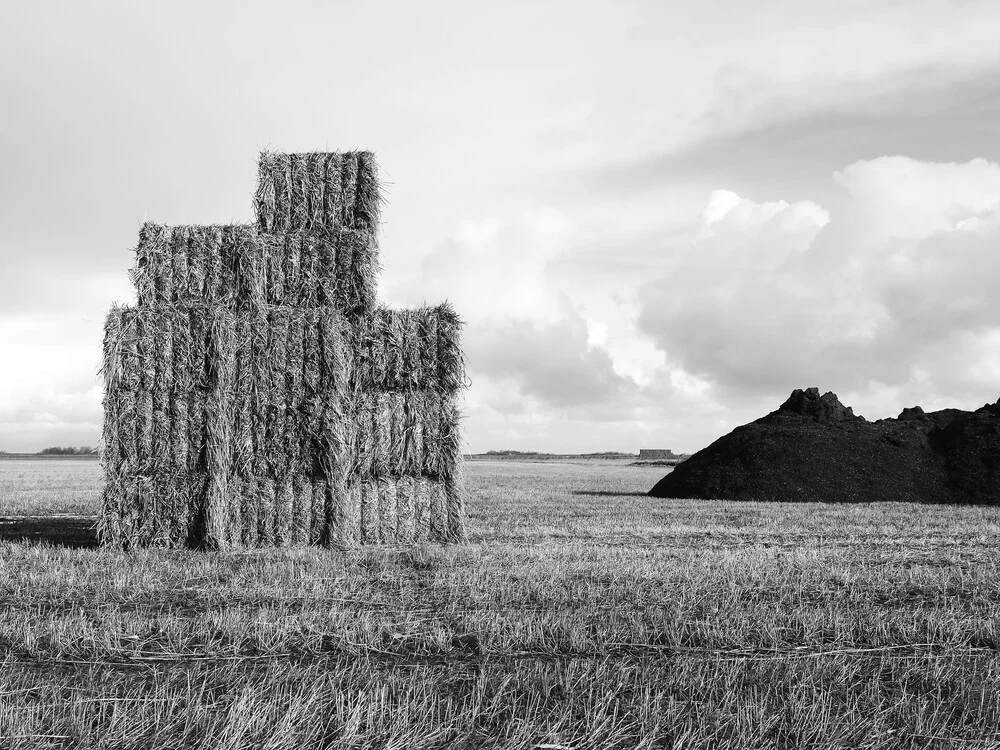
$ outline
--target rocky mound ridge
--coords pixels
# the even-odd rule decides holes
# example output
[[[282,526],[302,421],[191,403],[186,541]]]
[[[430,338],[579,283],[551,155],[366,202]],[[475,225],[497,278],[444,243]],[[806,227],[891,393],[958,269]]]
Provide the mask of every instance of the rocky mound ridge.
[[[1000,400],[971,412],[952,408],[928,413],[918,406],[906,409],[896,418],[870,422],[843,405],[832,391],[820,396],[818,388],[797,389],[776,411],[736,429],[677,466],[648,492],[653,497],[706,498],[777,501],[868,502],[887,501],[1000,504]]]

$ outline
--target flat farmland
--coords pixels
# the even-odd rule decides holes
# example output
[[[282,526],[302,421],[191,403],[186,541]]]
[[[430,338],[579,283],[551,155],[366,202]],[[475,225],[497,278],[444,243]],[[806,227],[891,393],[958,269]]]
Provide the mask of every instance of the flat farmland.
[[[787,504],[652,499],[643,495],[668,469],[619,461],[467,462],[469,542],[457,546],[373,547],[344,553],[305,548],[232,554],[151,551],[130,554],[50,542],[0,541],[0,747],[7,748],[854,748],[1000,748],[1000,508],[907,505]],[[95,514],[101,487],[97,462],[2,460],[0,464],[0,515]]]

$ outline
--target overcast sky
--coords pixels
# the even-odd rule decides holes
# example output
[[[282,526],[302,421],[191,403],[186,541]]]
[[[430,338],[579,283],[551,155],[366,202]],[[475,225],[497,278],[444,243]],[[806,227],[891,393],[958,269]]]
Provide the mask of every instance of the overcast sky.
[[[472,382],[465,405],[466,450],[511,449],[576,452],[664,447],[690,452],[776,407],[794,387],[830,389],[870,420],[895,415],[905,406],[977,408],[1000,397],[1000,9],[996,1],[728,2],[451,2],[6,2],[0,37],[0,253],[0,450],[98,442],[101,420],[99,368],[102,319],[111,303],[133,298],[127,275],[140,222],[215,223],[250,220],[258,150],[376,150],[390,201],[384,213],[382,300],[396,306],[451,300],[468,323],[464,341]]]

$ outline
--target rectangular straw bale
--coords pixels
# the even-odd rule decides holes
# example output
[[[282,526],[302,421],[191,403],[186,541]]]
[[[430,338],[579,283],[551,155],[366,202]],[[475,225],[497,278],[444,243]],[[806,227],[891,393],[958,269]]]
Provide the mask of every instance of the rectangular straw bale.
[[[355,263],[354,258],[355,244],[350,241],[350,236],[343,232],[337,232],[331,235],[331,239],[335,244],[335,267],[334,272],[336,280],[333,304],[343,310],[353,310],[359,308],[361,296],[358,290],[358,280],[354,278]]]
[[[139,471],[146,472],[151,471],[154,410],[153,388],[155,379],[156,365],[154,354],[154,340],[157,334],[153,317],[155,313],[149,310],[137,310],[135,316],[135,329],[139,382],[136,397],[136,434]]]
[[[348,465],[348,455],[354,443],[355,438],[353,429],[348,430],[355,405],[349,397],[349,389],[352,375],[351,356],[346,337],[346,324],[342,317],[332,308],[323,308],[318,317],[320,388],[322,403],[322,414],[318,445],[319,454],[318,461],[322,477],[331,481],[342,475],[346,475],[352,468]]]
[[[141,308],[169,302],[172,289],[172,277],[170,265],[169,233],[166,227],[147,221],[140,229],[138,243],[135,249],[135,266],[129,273],[137,294],[137,305]]]
[[[370,310],[376,306],[377,294],[377,282],[381,267],[378,248],[377,237],[373,231],[363,230],[345,230],[340,233],[339,245],[350,244],[351,273],[349,277],[353,286],[350,295],[345,296],[344,303],[349,309]]]
[[[264,280],[265,296],[268,305],[285,305],[286,297],[285,283],[286,277],[287,240],[285,235],[265,235],[260,238],[260,243],[265,266]]]
[[[417,543],[427,542],[430,538],[430,508],[429,481],[426,477],[413,477],[413,491],[412,489],[414,526],[413,541]]]
[[[188,366],[193,376],[193,386],[189,395],[189,414],[188,471],[204,471],[206,439],[205,427],[206,391],[206,369],[208,345],[208,328],[205,310],[200,308],[191,308],[190,313],[191,339]]]
[[[374,153],[367,151],[358,151],[356,155],[356,185],[354,193],[354,225],[360,229],[375,233],[379,230],[381,209],[384,202],[384,198],[378,175],[378,166]]]
[[[104,383],[103,407],[104,415],[102,430],[102,449],[100,455],[105,477],[109,478],[121,472],[123,452],[122,442],[123,416],[121,412],[121,402],[123,386],[122,374],[123,334],[123,307],[113,305],[105,320],[103,346],[103,358],[101,372]],[[114,500],[118,497],[112,492],[110,498]]]
[[[253,277],[259,257],[255,236],[250,226],[230,224],[218,227],[220,260],[216,285],[217,291],[211,302],[229,306],[234,309],[251,304],[259,304],[259,299],[255,298],[259,284]]]
[[[269,347],[270,335],[270,320],[268,314],[262,310],[255,310],[246,311],[251,333],[250,350],[251,391],[250,420],[252,425],[253,453],[254,457],[253,472],[262,475],[269,470],[269,453],[271,449],[267,432],[270,412],[271,352]]]
[[[285,292],[284,303],[293,306],[301,305],[302,282],[301,271],[301,263],[303,239],[301,234],[287,234],[285,242],[284,261],[283,265],[285,274],[283,283]]]
[[[319,545],[323,543],[323,535],[326,518],[325,513],[326,481],[321,479],[315,480],[307,478],[308,488],[307,499],[310,505],[308,513],[309,525],[307,531],[309,545]]]
[[[251,473],[242,477],[241,491],[238,499],[241,505],[240,542],[244,548],[255,548],[259,546],[260,506],[261,495],[259,478],[255,474]]]
[[[441,409],[442,397],[434,391],[428,391],[423,394],[422,454],[422,474],[434,477],[438,476],[442,459],[441,428]]]
[[[417,320],[417,345],[420,361],[420,369],[419,388],[432,388],[437,386],[438,368],[437,354],[438,342],[438,318],[436,309],[431,307],[424,307],[419,310],[415,316]]]
[[[351,423],[353,430],[353,465],[352,474],[359,477],[369,477],[375,474],[374,466],[378,456],[378,436],[374,430],[377,422],[378,398],[377,394],[369,392],[360,392],[351,398],[351,408],[353,412]]]
[[[461,420],[461,413],[456,396],[447,396],[442,399],[440,425],[440,454],[437,474],[447,479],[456,476],[462,461],[460,424]]]
[[[404,473],[405,467],[405,453],[406,403],[408,399],[408,394],[394,392],[389,394],[389,412],[388,445],[389,467],[388,474],[397,477]]]
[[[265,259],[265,242],[258,238],[253,227],[245,225],[230,225],[223,228],[222,244],[225,256],[223,281],[225,288],[229,290],[231,297],[224,297],[223,302],[234,304],[238,308],[258,309],[268,301],[265,286],[267,265]]]
[[[453,542],[463,542],[466,538],[466,525],[465,502],[462,477],[460,471],[456,471],[443,480],[445,498],[447,526],[446,541]]]
[[[309,544],[312,521],[312,484],[307,477],[301,474],[297,474],[293,476],[292,489],[293,499],[291,517],[290,542],[291,546],[301,546]]]
[[[205,503],[208,478],[204,470],[189,472],[185,498],[187,502],[187,508],[182,510],[183,526],[186,536],[184,546],[191,548],[202,548],[205,536]]]
[[[244,547],[242,538],[242,534],[245,523],[243,516],[243,507],[242,498],[246,491],[246,478],[234,472],[227,478],[226,493],[226,502],[224,506],[225,515],[221,521],[224,532],[225,545],[223,549],[240,549]]]
[[[324,199],[323,226],[328,229],[342,225],[343,211],[342,170],[344,154],[337,152],[327,154],[324,177]]]
[[[355,388],[370,389],[380,388],[385,377],[376,373],[384,370],[384,350],[379,345],[381,339],[376,333],[378,312],[374,311],[370,314],[360,316],[356,321],[350,337],[350,344],[353,355],[353,364]]]
[[[137,474],[134,479],[136,485],[135,494],[135,510],[134,543],[137,548],[149,547],[156,534],[157,520],[156,515],[158,510],[154,485],[153,477],[146,474]]]
[[[286,231],[296,232],[306,230],[309,226],[308,216],[310,188],[308,184],[308,154],[289,154],[290,191],[291,195],[290,218]]]
[[[403,367],[403,353],[401,316],[396,312],[381,307],[375,314],[375,319],[377,343],[374,347],[383,351],[384,364],[373,375],[374,382],[387,389],[395,389],[401,386]]]
[[[391,473],[394,456],[392,451],[393,403],[392,394],[385,392],[378,392],[369,394],[370,401],[366,398],[365,405],[371,403],[372,407],[371,422],[372,427],[370,473],[374,476],[387,476]],[[364,446],[359,446],[359,450],[365,450]],[[362,419],[368,418],[366,414]]]
[[[325,154],[306,153],[294,154],[261,153],[258,170],[258,184],[255,200],[258,227],[264,232],[334,229],[340,227],[357,227],[372,231],[377,229],[383,199],[374,155],[369,152],[350,151]]]
[[[233,471],[242,476],[250,474],[255,468],[253,408],[252,399],[254,372],[254,363],[252,357],[252,343],[254,332],[251,327],[252,316],[244,311],[236,315],[234,322],[235,380],[233,399],[233,425],[232,429],[233,449]]]
[[[263,477],[260,482],[259,489],[259,508],[257,516],[258,524],[258,546],[263,547],[277,546],[275,533],[276,525],[277,497],[277,484],[274,478],[268,477]]]
[[[152,465],[155,472],[169,472],[173,462],[171,439],[171,399],[173,372],[173,335],[174,321],[177,316],[173,311],[158,313],[153,342],[153,356],[155,367],[153,386]]]
[[[362,508],[364,493],[361,483],[345,483],[345,519],[346,523],[344,529],[343,546],[348,549],[362,542]]]
[[[293,308],[289,315],[288,338],[286,353],[285,378],[286,382],[285,389],[286,394],[285,409],[285,429],[281,447],[287,456],[289,470],[295,473],[303,472],[302,435],[304,431],[304,416],[303,412],[304,398],[304,340],[307,318],[305,312]]]
[[[173,227],[170,231],[169,245],[172,268],[172,281],[171,285],[172,291],[170,302],[176,303],[189,298],[188,292],[190,271],[189,266],[189,231],[187,227]]]
[[[358,179],[358,158],[356,152],[345,152],[341,164],[342,215],[341,226],[353,228],[355,226]]]
[[[286,474],[276,481],[276,502],[274,514],[274,546],[281,547],[286,547],[291,544],[294,504],[294,495],[293,480],[291,474]]]
[[[395,544],[400,542],[398,533],[399,521],[399,516],[397,504],[397,481],[390,477],[382,476],[373,481],[373,485],[377,487],[379,519],[378,523],[379,533],[379,541],[388,544]]]
[[[185,310],[179,310],[174,314],[173,327],[173,350],[170,424],[171,434],[170,440],[173,457],[172,468],[175,472],[186,471],[189,465],[190,441],[190,402],[195,382],[195,374],[192,370],[192,342],[190,313]]]
[[[427,400],[424,393],[419,390],[406,394],[403,404],[400,443],[400,463],[398,474],[403,475],[419,476],[423,470],[423,455],[424,425],[429,416],[426,412],[427,406]]]
[[[320,347],[319,312],[315,309],[303,311],[302,360],[303,364],[301,418],[299,440],[299,449],[303,470],[311,475],[319,471],[316,459],[322,423],[323,407],[323,397],[320,390],[321,378],[321,351]]]
[[[204,250],[204,290],[201,299],[206,302],[223,301],[228,295],[222,285],[223,275],[222,231],[220,226],[211,225],[197,228],[197,234],[201,239],[202,246]]]
[[[290,231],[291,225],[293,192],[291,182],[291,160],[289,154],[276,154],[273,162],[274,166],[274,172],[272,176],[275,188],[275,212],[272,222],[272,231],[277,233]]]
[[[98,522],[98,535],[103,545],[123,546],[125,536],[122,521],[125,502],[125,475],[120,473],[109,473],[105,471],[105,481],[101,496],[101,510]]]
[[[382,519],[380,497],[378,481],[370,478],[359,479],[356,484],[359,489],[361,510],[360,516],[361,524],[361,542],[365,544],[378,544],[383,542],[382,529]]]
[[[267,354],[269,375],[267,392],[268,402],[267,437],[265,450],[268,457],[269,471],[276,477],[287,472],[287,461],[282,449],[286,428],[287,383],[286,377],[288,338],[290,311],[286,308],[273,308],[269,315],[269,349]]]
[[[228,489],[228,482],[232,467],[233,448],[232,431],[232,403],[235,386],[235,334],[233,314],[225,307],[211,307],[206,312],[207,340],[207,352],[206,414],[205,418],[207,483],[205,505],[205,546],[212,549],[226,549],[230,541],[228,528],[231,512]]]
[[[329,239],[314,235],[310,235],[303,241],[309,248],[305,255],[315,257],[316,279],[315,279],[317,303],[321,305],[340,306],[340,283],[338,277],[339,261],[337,244]]]
[[[188,259],[187,300],[203,300],[205,296],[205,274],[206,256],[205,237],[201,227],[190,227],[188,237]]]
[[[260,231],[269,233],[275,230],[274,223],[277,207],[276,184],[273,176],[277,170],[278,155],[267,151],[260,153],[258,165],[258,181],[254,201],[255,211]]]
[[[415,538],[416,508],[416,479],[408,476],[402,476],[396,482],[396,506],[395,513],[397,521],[396,528],[396,537],[397,543],[410,544],[414,542]]]
[[[437,354],[439,387],[444,391],[453,393],[463,387],[465,378],[464,361],[460,344],[462,321],[450,304],[446,303],[437,307],[438,316],[438,341]]]
[[[447,526],[448,522],[446,489],[443,482],[435,479],[431,479],[427,482],[429,531],[430,539],[437,542],[443,542],[447,540]]]
[[[314,308],[321,304],[323,283],[322,276],[325,268],[335,269],[335,261],[325,265],[321,247],[328,244],[311,235],[305,235],[299,238],[299,271],[296,303],[306,308]],[[336,279],[330,279],[331,288],[335,289]]]
[[[308,186],[307,201],[307,228],[311,230],[324,227],[324,203],[326,183],[325,179],[327,155],[323,153],[311,153],[306,156],[306,178]]]
[[[425,378],[422,369],[421,350],[419,340],[419,326],[418,322],[419,310],[402,310],[397,312],[399,331],[400,361],[400,377],[397,387],[410,390],[422,387]]]

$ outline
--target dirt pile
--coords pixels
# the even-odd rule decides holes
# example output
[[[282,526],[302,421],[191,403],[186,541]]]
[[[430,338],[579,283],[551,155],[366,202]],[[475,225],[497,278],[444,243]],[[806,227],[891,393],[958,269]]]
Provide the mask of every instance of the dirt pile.
[[[790,501],[851,502],[901,501],[910,502],[1000,504],[1000,401],[971,412],[955,409],[925,412],[919,406],[904,409],[898,418],[870,422],[856,415],[831,392],[821,395],[817,388],[795,391],[776,411],[738,428],[687,459],[655,485],[648,495],[656,497]]]

